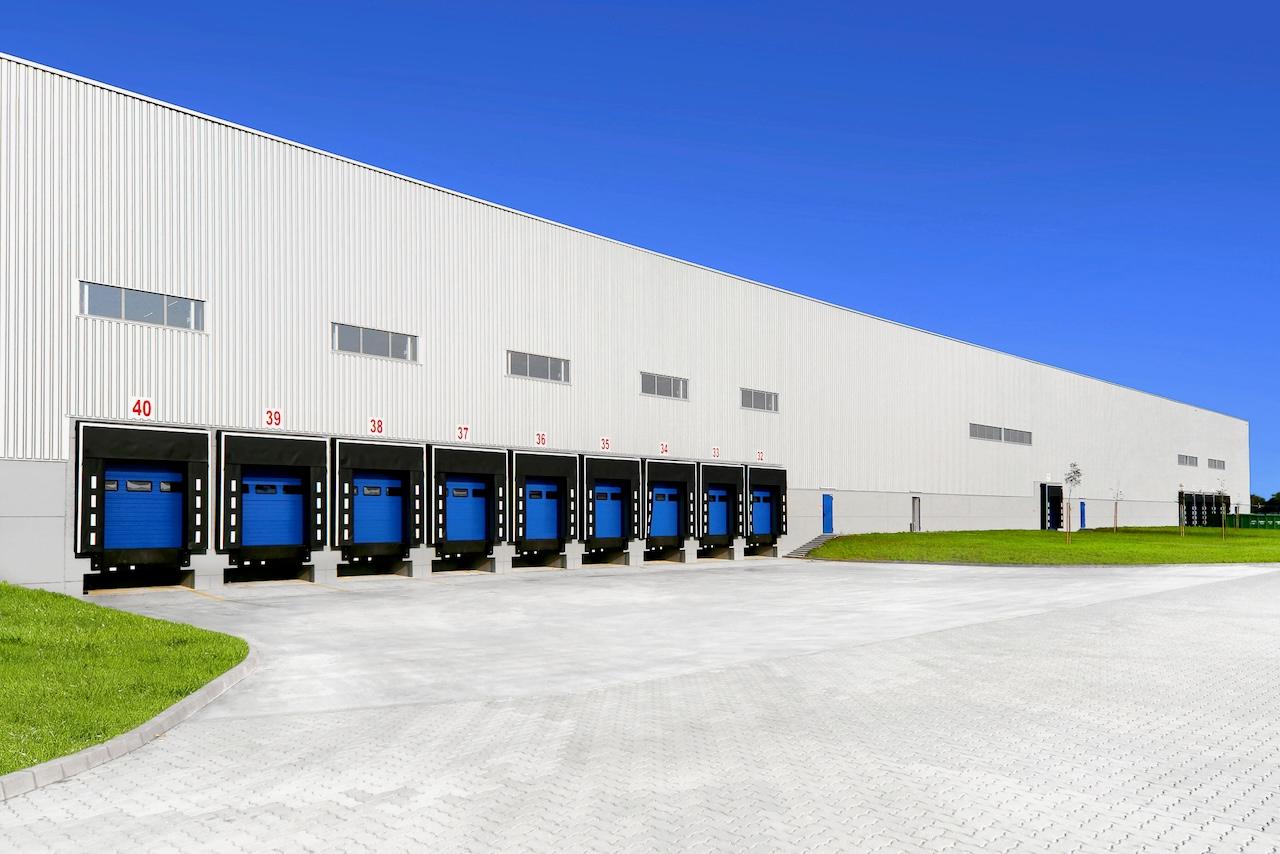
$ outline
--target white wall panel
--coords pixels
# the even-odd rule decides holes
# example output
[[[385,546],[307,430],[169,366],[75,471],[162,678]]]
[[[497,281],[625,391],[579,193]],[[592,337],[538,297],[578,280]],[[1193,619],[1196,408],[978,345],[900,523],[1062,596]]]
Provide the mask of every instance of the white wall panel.
[[[719,445],[723,460],[749,461],[760,448],[796,488],[1021,497],[1077,460],[1086,473],[1085,497],[1107,497],[1116,485],[1132,500],[1169,501],[1181,482],[1188,489],[1249,494],[1246,422],[837,308],[574,230],[22,62],[0,58],[0,326],[4,411],[0,418],[0,456],[16,459],[67,459],[66,418],[123,419],[130,394],[150,395],[165,423],[245,429],[260,427],[266,407],[280,408],[286,431],[361,436],[371,416],[383,419],[388,439],[451,441],[456,424],[469,423],[476,443],[524,447],[542,430],[553,448],[595,452],[600,436],[613,437],[615,454],[654,456],[665,441],[675,457],[705,458]],[[206,300],[206,333],[197,333],[77,316],[80,279]],[[418,364],[333,353],[329,329],[333,321],[419,335]],[[569,358],[573,381],[569,386],[506,377],[507,348]],[[639,395],[642,369],[689,378],[688,402]],[[1033,431],[1032,447],[971,440],[969,421]],[[740,409],[740,385],[779,392],[778,415]],[[1178,452],[1201,457],[1198,470],[1176,466]],[[1226,473],[1207,470],[1209,456],[1229,461]]]

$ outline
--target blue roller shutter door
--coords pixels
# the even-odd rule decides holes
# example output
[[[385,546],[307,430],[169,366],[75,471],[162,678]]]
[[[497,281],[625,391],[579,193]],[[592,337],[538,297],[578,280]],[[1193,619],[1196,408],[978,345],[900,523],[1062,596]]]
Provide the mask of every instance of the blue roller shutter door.
[[[594,504],[595,534],[596,539],[623,539],[623,495],[621,486],[598,482],[594,488],[593,500]]]
[[[246,466],[242,478],[242,508],[243,528],[241,538],[243,546],[302,546],[305,541],[305,494],[302,479],[287,472]]]
[[[728,489],[712,487],[707,490],[708,511],[707,516],[707,534],[714,536],[727,536],[729,532]]]
[[[104,548],[108,550],[149,549],[176,549],[184,546],[184,503],[183,498],[184,476],[182,471],[174,467],[127,463],[107,464],[105,471],[104,531]]]
[[[652,504],[649,537],[679,537],[680,523],[680,487],[664,484],[655,484],[652,488]]]
[[[402,543],[404,538],[404,484],[402,478],[371,472],[357,472],[354,477],[354,543],[362,544]]]
[[[471,542],[486,541],[488,532],[488,488],[485,482],[477,479],[460,477],[448,477],[445,481],[446,500],[445,507],[446,539],[453,542]]]
[[[752,528],[752,533],[757,536],[771,535],[773,531],[773,498],[772,491],[767,489],[753,489],[751,498]]]
[[[560,536],[560,490],[557,482],[551,480],[528,478],[525,485],[525,539],[530,541],[539,540],[558,540]]]

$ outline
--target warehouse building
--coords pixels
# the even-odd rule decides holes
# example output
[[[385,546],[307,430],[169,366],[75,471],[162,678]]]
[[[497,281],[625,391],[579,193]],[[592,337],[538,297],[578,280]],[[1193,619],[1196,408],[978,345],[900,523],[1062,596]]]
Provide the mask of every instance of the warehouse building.
[[[0,580],[69,591],[169,574],[203,589],[236,579],[551,565],[727,560],[784,552],[825,532],[1058,527],[1065,509],[1087,525],[1110,520],[1114,492],[1123,492],[1123,524],[1210,522],[1230,497],[1249,495],[1248,425],[1241,420],[880,319],[610,240],[12,57],[0,57],[0,373],[4,388],[0,435]],[[1066,502],[1061,478],[1072,461],[1086,473],[1083,487]]]

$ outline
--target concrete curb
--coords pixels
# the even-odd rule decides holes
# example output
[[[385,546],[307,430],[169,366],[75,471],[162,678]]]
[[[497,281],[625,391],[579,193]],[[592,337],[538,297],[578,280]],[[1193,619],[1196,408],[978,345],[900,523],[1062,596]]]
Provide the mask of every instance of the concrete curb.
[[[212,702],[256,669],[259,661],[256,649],[251,645],[245,659],[235,666],[144,723],[103,743],[24,769],[0,776],[0,802],[63,780],[136,750],[190,717]]]

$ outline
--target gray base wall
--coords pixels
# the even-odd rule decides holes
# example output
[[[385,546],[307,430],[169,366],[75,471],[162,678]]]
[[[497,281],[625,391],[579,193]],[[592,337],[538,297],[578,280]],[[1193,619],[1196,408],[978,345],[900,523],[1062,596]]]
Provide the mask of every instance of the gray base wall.
[[[90,562],[73,558],[74,497],[73,466],[66,462],[0,460],[0,581],[72,594],[82,593],[84,574],[90,571]]]
[[[788,533],[782,544],[785,550],[797,547],[822,534],[822,495],[833,495],[833,527],[836,534],[910,531],[913,496],[921,499],[921,531],[1038,529],[1040,525],[1039,494],[1023,496],[980,496],[800,489],[788,489]],[[1177,501],[1161,502],[1121,501],[1119,508],[1119,525],[1124,526],[1170,526],[1179,524]],[[1072,501],[1072,526],[1078,529],[1080,500],[1085,501],[1087,528],[1110,527],[1113,519],[1113,503],[1110,499],[1078,498]]]
[[[74,594],[82,593],[84,575],[90,571],[90,562],[73,558],[74,498],[73,466],[67,462],[0,461],[0,581]],[[835,533],[893,532],[910,530],[912,493],[866,492],[842,490],[792,489],[788,493],[788,533],[778,544],[782,554],[822,534],[822,494],[832,494]],[[977,496],[920,494],[922,530],[1034,529],[1039,527],[1039,496]],[[1177,503],[1125,501],[1120,506],[1121,526],[1177,525]],[[193,556],[197,588],[214,588],[228,563],[224,555]],[[1110,526],[1113,509],[1110,499],[1086,499],[1088,528]],[[1078,514],[1079,499],[1073,502],[1073,514]]]

